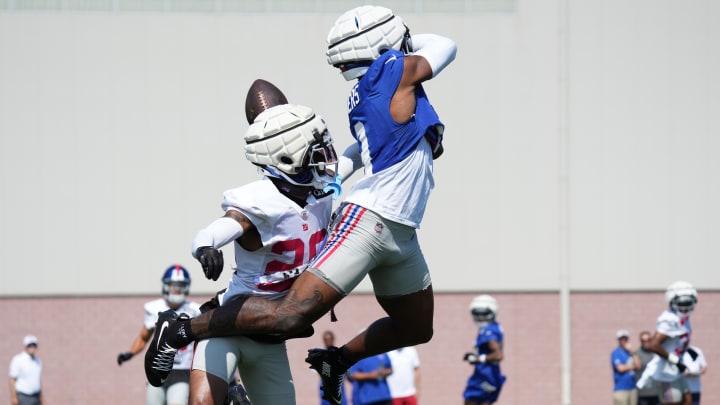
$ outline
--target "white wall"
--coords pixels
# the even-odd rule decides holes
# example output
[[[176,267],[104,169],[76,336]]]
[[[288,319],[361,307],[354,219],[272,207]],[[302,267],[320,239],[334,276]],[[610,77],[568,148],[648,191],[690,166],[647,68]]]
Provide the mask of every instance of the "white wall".
[[[454,38],[459,44],[458,59],[425,87],[447,127],[446,154],[436,164],[437,184],[420,235],[437,291],[516,290],[558,289],[560,263],[568,263],[572,289],[655,289],[683,277],[706,289],[720,289],[720,232],[718,163],[720,42],[718,2],[632,1],[570,2],[567,31],[561,21],[558,2],[517,1],[516,13],[405,15],[414,33],[433,31]],[[336,14],[264,14],[256,15],[61,13],[53,14],[9,12],[0,15],[0,295],[111,294],[156,293],[163,269],[175,261],[187,265],[195,277],[194,292],[210,292],[223,286],[205,281],[188,251],[194,232],[219,215],[222,190],[256,179],[256,171],[244,160],[242,135],[247,127],[243,107],[247,87],[258,76],[276,83],[293,102],[310,105],[325,116],[340,148],[348,144],[344,101],[350,85],[324,62],[324,38]]]

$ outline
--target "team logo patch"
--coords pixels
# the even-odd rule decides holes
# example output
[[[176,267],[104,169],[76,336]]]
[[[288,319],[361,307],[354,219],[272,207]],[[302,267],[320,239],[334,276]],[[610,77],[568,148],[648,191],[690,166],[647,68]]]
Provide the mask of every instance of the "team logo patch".
[[[383,224],[378,222],[379,223],[376,223],[374,230],[375,228],[376,233],[381,233],[383,231],[384,227],[384,225]]]

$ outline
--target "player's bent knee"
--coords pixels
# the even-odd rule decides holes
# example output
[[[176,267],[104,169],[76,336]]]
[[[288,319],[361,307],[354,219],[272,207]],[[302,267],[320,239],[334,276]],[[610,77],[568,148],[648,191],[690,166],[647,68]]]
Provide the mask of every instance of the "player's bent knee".
[[[432,338],[434,331],[432,327],[428,327],[430,328],[419,328],[416,332],[416,334],[417,344],[421,344],[429,342]]]

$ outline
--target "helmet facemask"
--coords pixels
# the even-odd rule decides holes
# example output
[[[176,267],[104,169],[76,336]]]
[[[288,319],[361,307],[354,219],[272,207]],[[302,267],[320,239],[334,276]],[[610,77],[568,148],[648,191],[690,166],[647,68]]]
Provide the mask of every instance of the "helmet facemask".
[[[186,299],[189,293],[190,283],[183,281],[172,281],[168,282],[163,282],[163,294],[168,303],[175,305],[179,305],[183,303]]]
[[[403,37],[403,40],[400,46],[400,51],[404,53],[406,55],[410,54],[414,52],[414,48],[412,42],[412,38],[410,32],[410,28],[405,25],[406,30]]]
[[[482,328],[492,323],[495,319],[495,313],[489,308],[474,308],[470,311],[474,322],[478,328]]]
[[[314,131],[313,135],[317,141],[308,148],[308,157],[306,165],[311,173],[313,179],[312,184],[315,189],[323,189],[329,184],[335,181],[338,169],[338,161],[336,152],[333,146],[333,142],[327,130],[322,134]]]
[[[673,298],[670,303],[670,307],[675,311],[682,314],[688,314],[692,312],[697,302],[697,298],[692,295],[680,295]]]

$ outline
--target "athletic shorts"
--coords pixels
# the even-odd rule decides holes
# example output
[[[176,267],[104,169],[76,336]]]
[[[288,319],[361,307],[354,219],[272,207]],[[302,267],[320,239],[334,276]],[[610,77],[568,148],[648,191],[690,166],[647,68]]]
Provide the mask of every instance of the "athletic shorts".
[[[238,370],[244,386],[253,405],[295,404],[295,392],[285,343],[273,344],[261,343],[244,336],[236,337],[221,337],[198,341],[195,347],[192,370],[201,370],[221,378],[229,382],[235,378],[235,370]]]
[[[682,402],[683,397],[684,393],[689,391],[689,387],[685,378],[681,377],[671,382],[659,382],[660,387],[659,398],[661,403],[672,402]]]
[[[324,247],[311,264],[309,271],[325,281],[341,294],[346,296],[359,284],[366,275],[370,276],[375,295],[383,297],[403,296],[423,290],[430,286],[431,280],[428,267],[420,248],[415,228],[387,220],[373,212],[355,204],[347,203],[340,206],[333,216],[330,226],[330,234]]]

